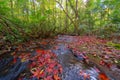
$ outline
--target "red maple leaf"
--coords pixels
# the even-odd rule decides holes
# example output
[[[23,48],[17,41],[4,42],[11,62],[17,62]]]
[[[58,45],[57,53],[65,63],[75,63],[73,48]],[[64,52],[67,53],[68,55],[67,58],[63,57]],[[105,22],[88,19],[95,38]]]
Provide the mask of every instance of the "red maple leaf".
[[[41,50],[39,49],[36,50],[37,53],[41,53]]]
[[[44,70],[40,70],[39,68],[35,68],[31,70],[31,72],[33,75],[33,77],[37,77],[39,80],[40,77],[44,77],[45,73],[44,75]]]
[[[54,68],[56,64],[54,63],[53,63],[49,65],[49,68]]]
[[[60,74],[61,73],[62,73],[63,70],[61,66],[59,69]]]
[[[15,57],[14,55],[13,63],[16,63],[17,61],[16,55]]]
[[[99,79],[102,80],[110,80],[104,73],[100,73],[99,75]]]
[[[53,71],[53,74],[58,74],[58,70],[57,69]]]
[[[52,68],[48,68],[46,69],[48,73],[52,73],[53,71],[53,69]]]
[[[52,77],[54,77],[54,80],[60,80],[60,77],[56,74]]]

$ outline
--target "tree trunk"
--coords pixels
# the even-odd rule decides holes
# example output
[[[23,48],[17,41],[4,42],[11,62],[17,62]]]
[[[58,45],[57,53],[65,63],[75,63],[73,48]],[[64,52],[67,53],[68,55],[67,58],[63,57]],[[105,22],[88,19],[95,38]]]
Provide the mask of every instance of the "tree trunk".
[[[78,35],[79,32],[78,27],[79,26],[78,23],[78,0],[76,0],[76,6],[75,19],[76,27],[75,31]]]
[[[14,17],[14,13],[13,9],[14,3],[13,5],[13,0],[10,0],[10,4],[11,10],[11,16]]]
[[[65,10],[59,1],[56,1],[63,10],[63,11],[73,24],[75,28],[76,29],[74,30],[78,30],[78,26],[76,24],[73,20]],[[75,31],[77,32],[79,31]]]

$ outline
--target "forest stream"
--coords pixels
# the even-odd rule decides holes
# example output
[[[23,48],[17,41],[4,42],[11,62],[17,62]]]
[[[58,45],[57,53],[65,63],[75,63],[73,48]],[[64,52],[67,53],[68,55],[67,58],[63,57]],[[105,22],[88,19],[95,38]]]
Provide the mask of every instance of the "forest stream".
[[[0,80],[120,80],[120,0],[0,0]]]
[[[33,46],[37,44],[37,47],[27,49],[27,50],[25,48],[21,48],[26,50],[27,51],[19,51],[22,50],[17,48],[16,51],[9,53],[8,53],[1,55],[0,60],[0,80],[118,80],[120,79],[120,75],[119,70],[120,72],[119,65],[117,67],[116,64],[110,63],[112,64],[108,64],[104,62],[109,56],[105,56],[107,57],[102,59],[104,61],[100,61],[100,63],[97,62],[100,60],[96,60],[96,56],[100,58],[100,54],[95,53],[95,50],[94,52],[95,54],[88,53],[97,45],[102,44],[104,41],[93,38],[94,37],[82,37],[82,39],[84,38],[83,42],[79,40],[81,39],[81,37],[75,36],[59,35],[57,38],[49,40],[46,40],[42,42],[34,44],[29,44],[27,45]],[[90,51],[87,51],[85,47],[83,47],[84,44],[91,45],[91,41],[93,45],[93,42],[95,46],[91,47],[87,47],[88,49],[90,48]],[[97,40],[101,42],[102,41],[102,43],[95,43],[94,42]],[[112,50],[110,54],[110,51],[108,55],[112,55]],[[119,52],[119,49],[118,51],[115,52]],[[82,45],[83,49],[81,47]],[[92,57],[90,56],[93,55]],[[118,60],[119,62],[119,57]]]

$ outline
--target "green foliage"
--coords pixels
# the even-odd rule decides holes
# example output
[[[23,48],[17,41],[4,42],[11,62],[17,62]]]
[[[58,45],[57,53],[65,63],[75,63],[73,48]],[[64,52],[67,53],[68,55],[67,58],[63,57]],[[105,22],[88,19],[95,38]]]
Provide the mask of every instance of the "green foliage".
[[[110,46],[116,47],[115,48],[120,50],[120,44],[117,44],[110,41],[111,42],[106,43]]]
[[[97,35],[103,37],[110,37],[112,33],[113,34],[116,33],[120,33],[120,1],[112,0],[88,0],[85,2],[82,0],[0,0],[0,33],[4,34],[8,40],[9,40],[13,42],[19,41],[17,42],[24,41],[25,41],[30,38],[49,37],[58,34],[78,34],[82,35],[87,34],[92,34]]]

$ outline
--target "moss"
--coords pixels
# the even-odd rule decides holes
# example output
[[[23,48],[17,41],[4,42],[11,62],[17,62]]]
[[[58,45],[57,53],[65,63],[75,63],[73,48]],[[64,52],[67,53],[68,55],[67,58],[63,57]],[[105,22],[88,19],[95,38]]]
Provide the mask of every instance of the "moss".
[[[110,46],[114,47],[115,48],[120,50],[120,44],[114,43],[110,41],[111,42],[107,42],[107,45]]]
[[[87,54],[88,57],[98,63],[99,63],[100,59],[100,57],[99,56],[95,56],[95,58],[93,55],[89,54]]]

